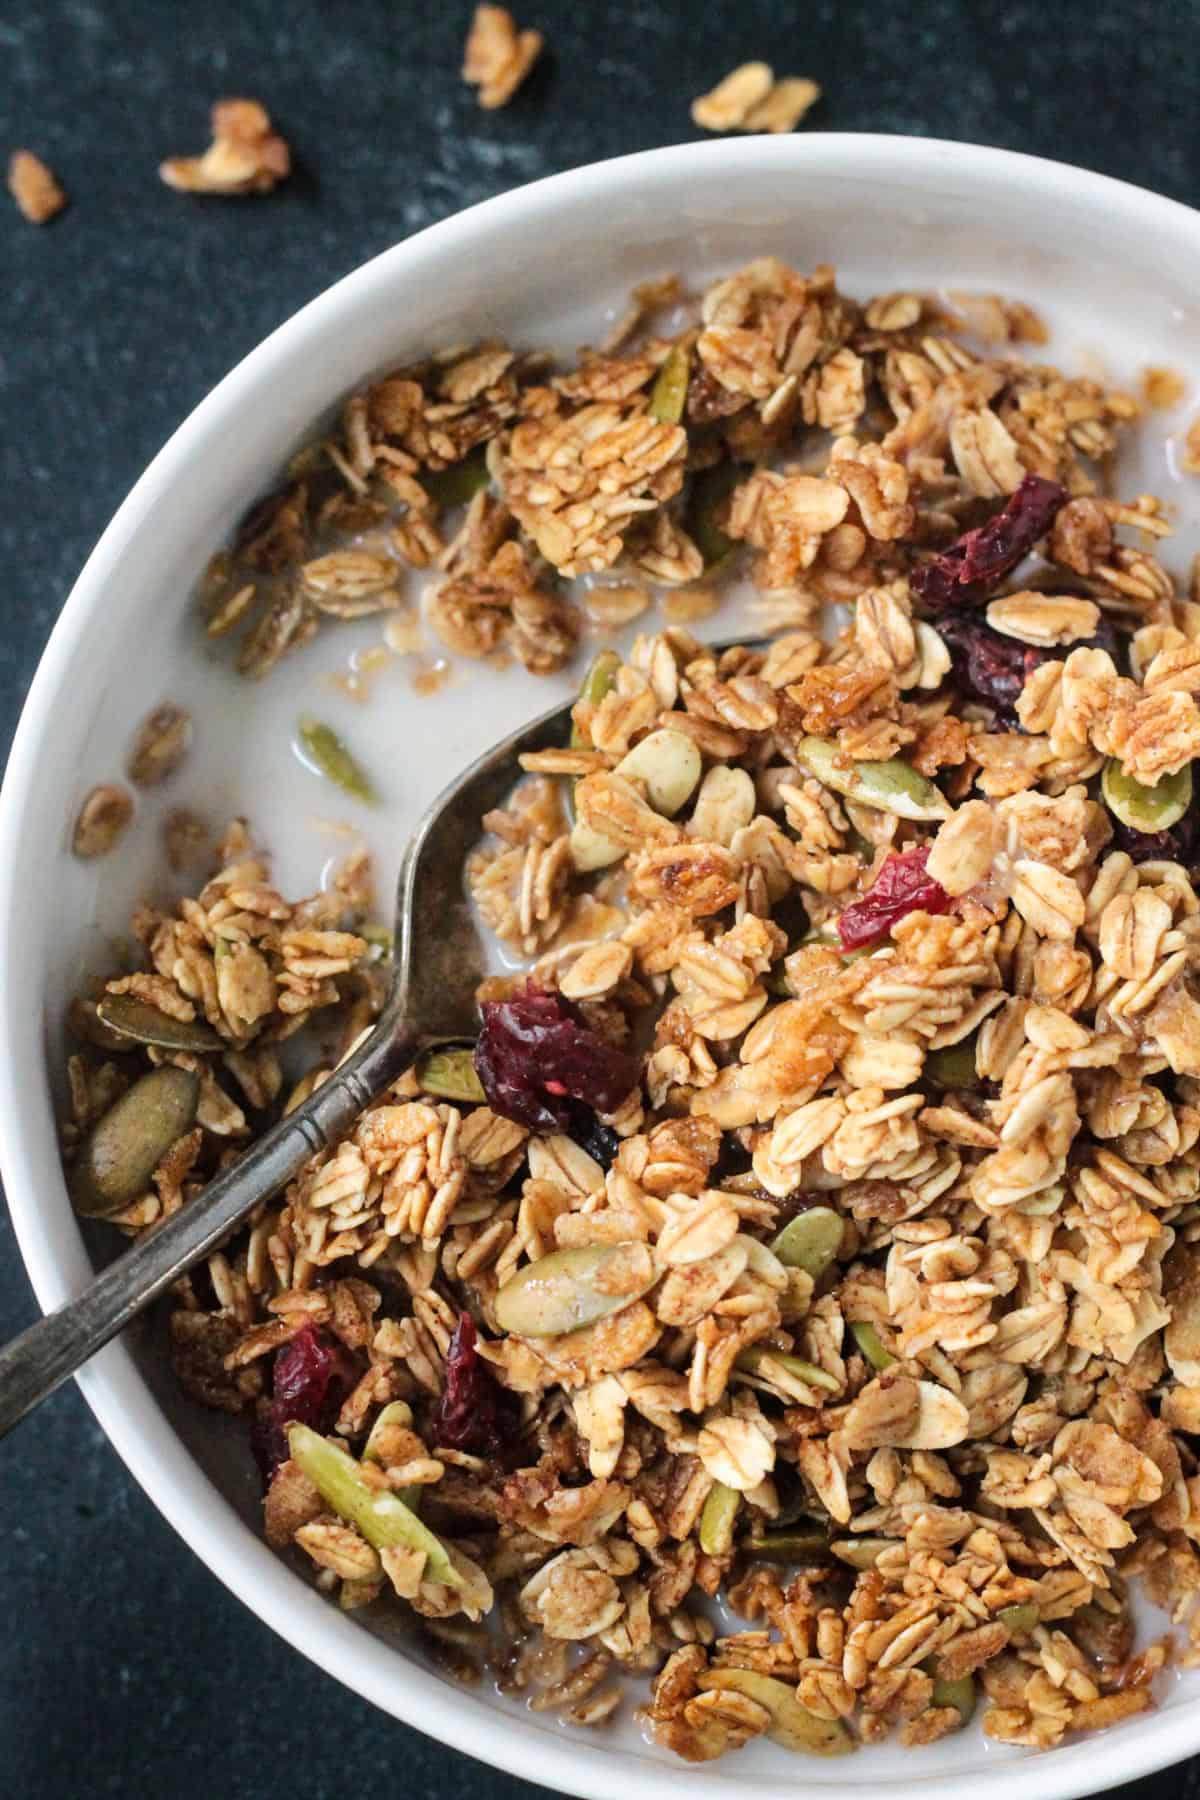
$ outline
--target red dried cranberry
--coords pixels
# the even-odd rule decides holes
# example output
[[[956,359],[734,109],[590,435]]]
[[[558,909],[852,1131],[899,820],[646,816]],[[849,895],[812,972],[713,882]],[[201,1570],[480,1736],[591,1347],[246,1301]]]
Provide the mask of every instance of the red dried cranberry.
[[[1024,558],[1049,529],[1068,496],[1062,485],[1035,475],[1026,475],[1001,511],[983,525],[962,535],[955,543],[914,570],[909,578],[912,590],[932,612],[940,612],[952,606],[977,604],[986,598],[992,588]]]
[[[888,855],[872,887],[863,898],[845,908],[838,921],[838,932],[844,950],[866,947],[887,935],[893,925],[910,913],[919,910],[935,914],[945,913],[952,905],[951,896],[925,871],[930,846],[921,844],[901,853]]]
[[[978,615],[951,612],[937,620],[937,629],[950,650],[954,683],[964,698],[981,700],[994,708],[999,724],[1017,726],[1016,701],[1032,672],[1052,655],[1050,651],[1023,644],[994,630]]]
[[[516,1423],[512,1399],[499,1385],[486,1362],[478,1354],[476,1329],[471,1315],[462,1311],[446,1354],[444,1386],[431,1420],[431,1438],[434,1446],[480,1454],[496,1454],[514,1433]]]
[[[475,1050],[475,1066],[492,1110],[536,1131],[564,1131],[570,1128],[574,1111],[571,1100],[581,1102],[597,1111],[613,1111],[629,1094],[639,1078],[639,1060],[608,1043],[585,1025],[579,1009],[557,992],[542,990],[531,982],[504,1001],[482,1003],[483,1025]]]
[[[606,1173],[612,1165],[620,1149],[621,1139],[615,1131],[586,1110],[580,1108],[580,1117],[572,1124],[571,1135],[576,1143],[599,1164]]]
[[[1111,820],[1114,829],[1113,846],[1129,855],[1135,864],[1155,860],[1175,861],[1192,871],[1200,861],[1200,795],[1197,795],[1187,813],[1172,827],[1155,833],[1147,833],[1128,826],[1113,816]]]
[[[353,1361],[341,1343],[314,1325],[305,1327],[275,1355],[272,1377],[272,1395],[269,1406],[257,1425],[255,1448],[265,1478],[268,1482],[278,1466],[289,1458],[286,1425],[299,1422],[323,1433],[332,1428],[342,1403],[358,1378]]]
[[[1016,710],[1016,701],[1033,671],[1048,660],[1064,660],[1072,650],[1083,647],[1105,649],[1120,670],[1124,662],[1118,633],[1106,615],[1100,618],[1095,634],[1089,639],[1050,648],[1032,648],[995,630],[976,614],[956,612],[939,617],[936,628],[950,650],[954,684],[963,698],[981,700],[995,709],[998,725],[1021,730]]]

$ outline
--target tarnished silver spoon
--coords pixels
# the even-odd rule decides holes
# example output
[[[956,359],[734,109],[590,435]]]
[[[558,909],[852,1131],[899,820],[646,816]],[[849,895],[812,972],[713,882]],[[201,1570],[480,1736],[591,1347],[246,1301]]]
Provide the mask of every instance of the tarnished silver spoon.
[[[309,1158],[347,1130],[361,1110],[406,1069],[426,1044],[455,1036],[474,1036],[477,1022],[474,990],[487,971],[484,951],[462,877],[466,856],[480,836],[482,814],[500,804],[519,775],[517,758],[524,752],[565,745],[570,734],[572,699],[543,714],[489,750],[446,789],[421,820],[409,844],[398,881],[393,978],[386,1003],[368,1038],[315,1092],[178,1212],[145,1234],[69,1303],[38,1321],[0,1351],[0,1436],[44,1399],[178,1278],[218,1246],[255,1207],[285,1186]]]

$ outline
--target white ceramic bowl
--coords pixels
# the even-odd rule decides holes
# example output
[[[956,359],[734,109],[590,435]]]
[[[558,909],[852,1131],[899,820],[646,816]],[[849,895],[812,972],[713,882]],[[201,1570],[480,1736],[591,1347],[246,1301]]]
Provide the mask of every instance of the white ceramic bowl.
[[[185,602],[208,555],[335,401],[368,376],[437,346],[497,334],[528,345],[594,340],[633,282],[674,268],[700,278],[774,251],[803,267],[832,260],[848,292],[942,286],[1008,291],[1042,307],[1057,329],[1048,354],[1130,380],[1144,363],[1168,364],[1190,380],[1189,407],[1154,424],[1146,457],[1125,471],[1124,492],[1170,489],[1170,436],[1195,409],[1200,367],[1200,215],[1125,185],[1050,163],[965,145],[869,136],[810,136],[735,141],[652,152],[562,175],[476,207],[381,255],[305,308],[225,378],[155,459],[104,535],[64,608],[27,700],[0,800],[0,1162],[21,1248],[42,1306],[58,1306],[87,1281],[91,1259],[61,1182],[54,1123],[64,1004],[85,968],[103,966],[109,936],[124,933],[129,901],[153,883],[161,811],[184,800],[215,816],[245,810],[274,848],[284,891],[310,891],[339,844],[311,821],[329,803],[288,751],[289,726],[327,673],[378,632],[370,622],[318,640],[259,687],[241,685],[207,654]],[[298,1649],[395,1716],[507,1770],[593,1800],[653,1800],[666,1776],[700,1797],[736,1794],[751,1780],[762,1800],[845,1795],[997,1795],[1017,1781],[1029,1798],[1079,1796],[1200,1750],[1200,1674],[1173,1683],[1160,1710],[1099,1737],[1036,1755],[990,1747],[972,1731],[917,1753],[882,1747],[833,1764],[799,1762],[767,1744],[686,1773],[627,1726],[608,1734],[569,1733],[512,1702],[445,1684],[402,1640],[378,1637],[322,1600],[259,1540],[257,1482],[239,1429],[184,1402],[146,1332],[99,1355],[80,1379],[85,1396],[126,1464],[181,1535],[231,1589]],[[418,699],[401,671],[385,677],[365,710],[323,688],[319,707],[365,745],[389,802],[377,839],[385,894],[408,822],[459,763],[557,691],[522,674],[463,676],[433,699]],[[146,802],[119,858],[83,866],[69,856],[70,823],[84,790],[121,769],[132,723],[166,696],[189,703],[198,717],[197,747],[178,781]]]

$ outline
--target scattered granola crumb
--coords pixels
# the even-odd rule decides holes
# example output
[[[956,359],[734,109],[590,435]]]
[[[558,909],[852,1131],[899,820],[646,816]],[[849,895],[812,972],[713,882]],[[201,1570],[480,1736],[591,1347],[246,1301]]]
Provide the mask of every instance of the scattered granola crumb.
[[[11,155],[8,171],[9,190],[24,218],[34,224],[45,224],[67,206],[68,198],[52,171],[37,155],[27,149],[19,149]]]
[[[213,105],[211,116],[213,142],[203,156],[169,158],[160,165],[159,175],[167,185],[181,192],[230,196],[269,192],[290,174],[290,153],[286,141],[273,130],[268,112],[258,101],[250,99],[224,99]]]
[[[691,110],[692,120],[701,128],[715,132],[737,130],[779,133],[791,131],[821,96],[821,87],[809,78],[786,77],[777,81],[770,66],[762,62],[749,62],[735,69],[709,93],[694,101]]]
[[[1186,392],[1186,382],[1178,372],[1168,367],[1148,366],[1142,372],[1141,390],[1143,399],[1148,406],[1157,410],[1169,410],[1178,405]]]
[[[512,14],[504,6],[477,5],[465,47],[462,75],[465,82],[477,87],[480,107],[490,110],[500,108],[509,102],[526,78],[543,47],[543,35],[535,29],[518,30]]]
[[[116,784],[100,784],[93,788],[84,799],[75,823],[72,846],[75,855],[86,861],[107,855],[115,846],[133,815],[134,801],[128,790]]]

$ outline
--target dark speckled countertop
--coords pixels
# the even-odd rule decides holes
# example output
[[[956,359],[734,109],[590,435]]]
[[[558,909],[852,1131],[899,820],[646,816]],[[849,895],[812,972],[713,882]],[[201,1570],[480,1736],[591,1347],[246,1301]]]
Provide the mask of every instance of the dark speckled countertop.
[[[1194,202],[1200,197],[1200,0],[927,0],[906,8],[848,0],[607,0],[522,0],[518,22],[543,28],[550,52],[510,109],[485,116],[457,78],[469,1],[443,8],[396,0],[328,1],[46,0],[0,13],[0,153],[29,144],[60,173],[74,206],[50,228],[35,232],[0,202],[0,494],[0,730],[6,747],[33,669],[61,602],[105,522],[149,458],[221,375],[297,307],[368,256],[477,199],[597,158],[693,138],[687,103],[738,62],[756,56],[824,83],[813,126],[961,138],[1058,157]],[[71,1386],[0,1450],[0,1780],[13,1799],[171,1794],[173,1800],[336,1800],[397,1789],[410,1800],[470,1791],[491,1800],[540,1792],[399,1726],[331,1682],[256,1622],[166,1526],[111,1451]],[[229,92],[261,95],[296,151],[298,175],[274,197],[239,204],[193,203],[166,193],[154,173],[162,155],[202,149],[209,101]],[[8,1336],[36,1310],[6,1219],[0,1216],[0,1323]],[[1120,1790],[1130,1800],[1200,1796],[1200,1760]],[[1013,1779],[1035,1793],[1033,1768]]]

